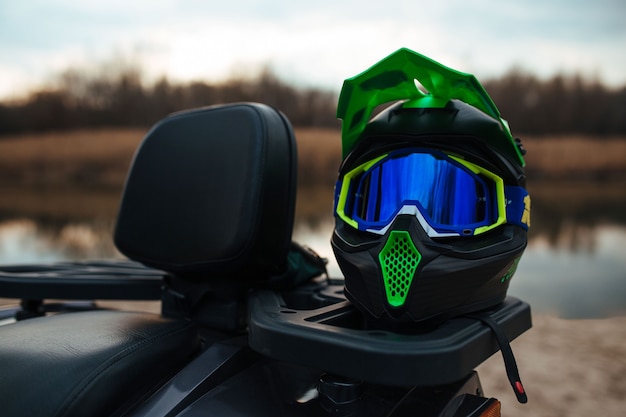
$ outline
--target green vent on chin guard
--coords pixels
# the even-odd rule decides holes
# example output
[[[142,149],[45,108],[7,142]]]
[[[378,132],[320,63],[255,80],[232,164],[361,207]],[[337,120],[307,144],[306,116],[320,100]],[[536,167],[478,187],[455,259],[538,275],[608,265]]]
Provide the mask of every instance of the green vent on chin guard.
[[[379,260],[382,270],[387,301],[392,307],[400,307],[404,304],[416,270],[421,259],[421,255],[414,245],[407,231],[392,231],[385,245],[379,255]]]

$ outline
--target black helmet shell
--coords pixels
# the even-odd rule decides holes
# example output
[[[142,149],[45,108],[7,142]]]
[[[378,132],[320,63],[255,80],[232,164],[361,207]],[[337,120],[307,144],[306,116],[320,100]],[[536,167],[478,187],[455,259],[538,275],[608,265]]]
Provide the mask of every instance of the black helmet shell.
[[[389,325],[401,325],[409,323],[437,323],[449,317],[494,306],[505,298],[509,284],[527,243],[527,230],[516,225],[505,224],[483,234],[450,238],[430,238],[414,216],[399,215],[384,235],[378,235],[356,229],[337,216],[331,244],[338,263],[344,275],[346,296],[371,320]],[[444,107],[430,108],[414,108],[402,102],[388,107],[366,125],[356,145],[343,161],[339,171],[339,177],[365,161],[395,149],[410,147],[426,148],[455,154],[486,168],[500,176],[509,185],[525,186],[525,178],[522,166],[510,156],[512,144],[498,121],[475,108],[458,100],[450,100]],[[391,305],[385,291],[390,284],[397,291],[407,292],[405,302],[400,305]],[[391,242],[399,247],[392,261],[382,260]],[[385,262],[393,262],[393,269],[386,270]]]

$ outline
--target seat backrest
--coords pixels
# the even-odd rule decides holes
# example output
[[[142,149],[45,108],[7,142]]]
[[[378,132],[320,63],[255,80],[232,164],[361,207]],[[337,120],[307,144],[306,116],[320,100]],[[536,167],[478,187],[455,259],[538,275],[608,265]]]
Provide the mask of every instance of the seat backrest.
[[[292,233],[295,205],[297,158],[296,145],[292,127],[284,115],[271,107],[257,103],[237,103],[196,109],[173,114],[155,125],[146,135],[135,154],[124,189],[114,234],[114,241],[118,249],[131,259],[193,281],[220,279],[254,281],[263,280],[285,268]]]

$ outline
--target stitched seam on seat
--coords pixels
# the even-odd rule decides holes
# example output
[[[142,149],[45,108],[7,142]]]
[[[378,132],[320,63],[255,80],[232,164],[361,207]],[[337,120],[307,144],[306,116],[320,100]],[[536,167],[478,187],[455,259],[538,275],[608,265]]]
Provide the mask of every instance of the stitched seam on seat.
[[[67,414],[67,412],[78,399],[84,391],[96,381],[100,375],[104,373],[108,369],[128,356],[148,346],[154,341],[163,338],[175,335],[188,330],[193,325],[190,323],[183,327],[171,330],[165,330],[146,339],[140,341],[129,346],[106,361],[81,381],[73,391],[79,390],[74,394],[69,394],[71,398],[62,404],[54,415],[61,417]]]

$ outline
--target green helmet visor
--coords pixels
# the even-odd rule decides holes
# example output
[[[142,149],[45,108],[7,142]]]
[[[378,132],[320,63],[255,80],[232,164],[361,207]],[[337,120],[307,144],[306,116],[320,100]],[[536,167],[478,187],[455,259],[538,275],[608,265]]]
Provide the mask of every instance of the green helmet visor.
[[[502,118],[498,109],[483,87],[473,75],[454,70],[424,56],[406,48],[401,48],[360,74],[345,80],[339,98],[337,110],[337,117],[342,120],[342,153],[344,157],[353,149],[370,118],[372,112],[378,105],[400,100],[409,100],[411,107],[424,108],[444,107],[449,100],[457,99],[470,105],[499,121],[510,145],[509,157],[518,162],[521,166],[525,165],[523,157],[511,134],[507,122]],[[416,85],[417,80],[428,92],[422,92]],[[496,147],[502,148],[502,144]]]

